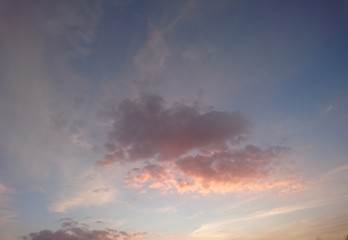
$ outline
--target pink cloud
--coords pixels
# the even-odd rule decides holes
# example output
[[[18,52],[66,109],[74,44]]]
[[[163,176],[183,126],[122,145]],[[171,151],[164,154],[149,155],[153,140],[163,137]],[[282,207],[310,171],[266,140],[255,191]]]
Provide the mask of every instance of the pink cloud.
[[[280,146],[263,147],[255,145],[241,145],[250,131],[250,122],[239,112],[213,111],[201,112],[198,107],[179,103],[166,106],[162,97],[155,95],[151,95],[132,100],[126,100],[120,103],[118,107],[111,116],[113,121],[112,129],[109,133],[108,141],[104,144],[109,153],[96,163],[100,166],[107,167],[120,162],[125,166],[131,163],[140,166],[131,169],[125,177],[125,183],[128,187],[135,188],[145,187],[155,189],[159,189],[164,192],[177,192],[222,193],[249,190],[250,191],[258,191],[276,188],[281,188],[284,193],[298,188],[298,184],[293,181],[283,168],[283,157],[290,150],[286,147]]]
[[[176,183],[175,178],[174,172],[168,167],[154,164],[149,164],[142,168],[134,168],[130,170],[125,178],[125,182],[128,187],[134,188],[138,188],[144,186],[144,184],[149,183],[147,187],[154,189],[160,189],[164,191],[168,191],[172,190]]]
[[[258,191],[267,190],[275,188],[281,188],[286,192],[299,187],[299,183],[291,180],[290,176],[284,176],[279,160],[288,150],[287,148],[275,146],[264,149],[253,145],[249,145],[242,149],[219,152],[214,152],[208,155],[187,156],[177,160],[172,164],[168,164],[158,163],[158,165],[152,164],[147,165],[141,169],[137,168],[131,170],[126,177],[126,183],[128,187],[138,188],[146,185],[147,187],[160,189],[164,192],[198,192],[203,194],[212,192],[219,193],[224,193],[248,190],[249,191]]]
[[[46,239],[55,240],[139,240],[144,239],[146,233],[142,232],[129,233],[129,232],[112,229],[109,228],[101,230],[90,230],[86,224],[81,224],[68,218],[62,222],[60,229],[56,231],[44,230],[35,233],[31,233],[27,236],[22,237],[22,240],[42,240]]]

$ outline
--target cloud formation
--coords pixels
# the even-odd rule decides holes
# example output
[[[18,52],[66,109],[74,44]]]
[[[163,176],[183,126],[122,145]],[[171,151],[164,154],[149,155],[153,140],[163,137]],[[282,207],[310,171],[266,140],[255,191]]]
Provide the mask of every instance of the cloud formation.
[[[205,194],[213,192],[222,193],[241,191],[247,190],[252,191],[268,190],[274,188],[282,188],[284,192],[294,190],[299,187],[296,183],[279,175],[283,174],[279,160],[289,150],[285,147],[274,146],[264,149],[253,145],[249,145],[242,149],[216,152],[206,155],[199,154],[194,156],[189,156],[181,158],[168,164],[158,163],[158,165],[154,164],[148,164],[141,168],[134,168],[130,170],[125,178],[126,186],[134,188],[138,188],[145,185],[149,188],[155,189],[159,189],[164,192],[197,192]]]
[[[108,140],[105,145],[109,152],[106,156],[96,163],[101,166],[110,166],[116,163],[136,163],[139,167],[130,169],[125,179],[126,186],[137,188],[145,185],[150,188],[161,189],[162,191],[197,192],[203,193],[216,192],[224,193],[233,191],[250,190],[261,190],[279,187],[290,187],[292,184],[290,180],[281,179],[282,169],[282,157],[290,150],[286,147],[278,146],[270,146],[265,148],[255,145],[241,145],[250,131],[250,123],[244,115],[239,112],[213,111],[201,112],[198,107],[179,103],[174,104],[170,106],[166,106],[163,99],[156,95],[150,95],[131,100],[126,100],[120,103],[112,115],[113,122],[112,129],[109,133]]]
[[[22,240],[42,240],[46,239],[55,240],[139,240],[144,239],[145,234],[147,233],[141,232],[130,233],[125,231],[120,231],[113,229],[108,228],[103,230],[90,230],[86,224],[80,224],[77,222],[68,218],[64,219],[59,230],[55,231],[47,230],[43,230],[39,232],[31,233],[27,236],[22,237]]]
[[[248,131],[250,124],[246,118],[239,112],[234,112],[212,111],[204,113],[200,113],[196,107],[178,103],[170,107],[166,107],[162,98],[156,95],[151,95],[132,100],[126,100],[120,103],[113,116],[113,129],[109,134],[109,138],[105,145],[111,153],[98,163],[104,166],[114,161],[133,161],[149,159],[157,159],[163,161],[169,161],[177,158],[191,151],[196,150],[224,149],[229,145],[239,143]]]
[[[208,155],[199,155],[187,157],[176,161],[177,167],[184,176],[179,182],[182,187],[199,191],[204,192],[214,191],[221,192],[225,192],[243,190],[263,190],[279,186],[283,186],[289,183],[277,180],[271,180],[268,178],[278,170],[279,166],[277,162],[288,150],[288,148],[276,146],[263,149],[254,145],[248,145],[242,149],[219,152],[214,152]]]

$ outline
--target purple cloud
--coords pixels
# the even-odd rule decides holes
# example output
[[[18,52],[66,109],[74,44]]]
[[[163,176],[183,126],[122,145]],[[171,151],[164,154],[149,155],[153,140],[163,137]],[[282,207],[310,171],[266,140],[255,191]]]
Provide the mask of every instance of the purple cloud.
[[[113,127],[105,146],[111,152],[98,162],[102,165],[107,165],[113,162],[145,160],[146,159],[155,159],[168,161],[176,159],[193,150],[204,150],[220,148],[222,149],[239,142],[248,132],[250,124],[246,118],[239,112],[235,112],[213,111],[201,113],[196,107],[183,104],[174,104],[170,107],[166,107],[162,98],[156,95],[153,95],[134,100],[126,100],[120,103],[116,112],[113,117]]]

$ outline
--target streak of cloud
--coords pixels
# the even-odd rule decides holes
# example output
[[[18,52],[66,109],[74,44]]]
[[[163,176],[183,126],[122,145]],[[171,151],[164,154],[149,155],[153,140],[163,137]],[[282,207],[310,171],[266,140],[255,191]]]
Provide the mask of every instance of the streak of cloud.
[[[116,191],[111,184],[102,177],[101,174],[96,172],[92,169],[87,171],[80,176],[70,181],[74,181],[68,188],[64,189],[56,199],[49,205],[49,209],[54,212],[65,212],[71,209],[81,207],[96,206],[106,204],[114,201],[116,197]]]
[[[167,59],[170,53],[170,51],[167,45],[164,40],[163,32],[159,29],[152,27],[149,33],[149,39],[136,55],[134,59],[135,66],[139,72],[139,75],[142,76],[142,80],[147,79],[152,79],[161,72],[165,65]]]
[[[167,63],[172,55],[172,47],[168,43],[167,34],[169,33],[187,17],[194,11],[198,1],[187,1],[179,8],[174,10],[174,16],[168,18],[166,15],[160,17],[159,23],[155,23],[150,17],[148,21],[147,39],[140,47],[133,58],[135,74],[131,77],[136,80],[132,83],[135,84],[134,88],[135,92],[143,91],[153,87],[152,85],[161,81],[163,74],[167,67]]]
[[[275,217],[281,215],[285,215],[305,210],[307,209],[319,207],[326,204],[329,201],[325,200],[324,201],[318,200],[320,201],[314,201],[305,203],[301,205],[293,205],[274,208],[266,210],[258,211],[242,217],[238,217],[229,219],[205,224],[201,226],[197,229],[192,232],[192,236],[198,237],[210,235],[214,235],[213,236],[221,234],[225,231],[224,236],[229,236],[227,229],[231,229],[231,225],[238,222],[239,223],[247,221],[253,221],[262,219]]]

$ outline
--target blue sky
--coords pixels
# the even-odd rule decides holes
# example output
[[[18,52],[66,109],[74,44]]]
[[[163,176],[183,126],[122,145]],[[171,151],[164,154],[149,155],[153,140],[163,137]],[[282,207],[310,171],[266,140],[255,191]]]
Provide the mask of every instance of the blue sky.
[[[348,232],[347,192],[348,98],[348,16],[347,1],[140,1],[106,1],[1,1],[0,9],[0,238],[7,240],[19,239],[24,235],[29,240],[37,240],[50,235],[53,239],[85,236],[89,239],[116,240],[157,239],[161,240],[224,239],[250,240],[257,239],[342,239]]]

